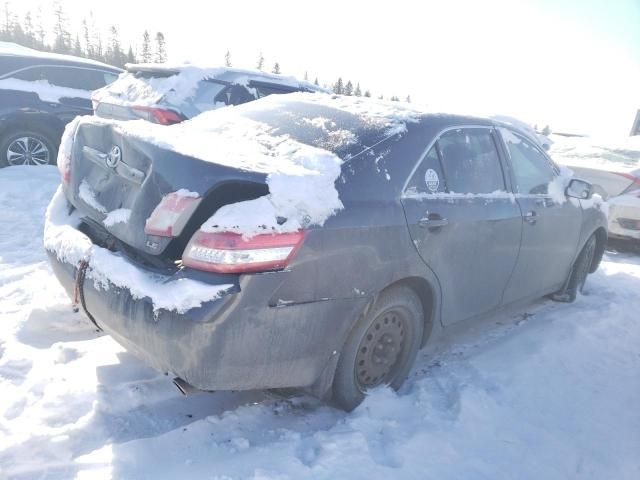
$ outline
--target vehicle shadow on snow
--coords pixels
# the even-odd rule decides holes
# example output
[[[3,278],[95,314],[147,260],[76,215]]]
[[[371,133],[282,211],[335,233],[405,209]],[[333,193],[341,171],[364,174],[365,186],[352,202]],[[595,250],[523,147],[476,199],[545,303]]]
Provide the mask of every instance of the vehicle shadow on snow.
[[[101,335],[80,313],[73,314],[66,303],[41,309],[37,308],[32,310],[22,325],[16,336],[21,343],[40,349],[46,349],[59,342],[69,342],[90,340]]]

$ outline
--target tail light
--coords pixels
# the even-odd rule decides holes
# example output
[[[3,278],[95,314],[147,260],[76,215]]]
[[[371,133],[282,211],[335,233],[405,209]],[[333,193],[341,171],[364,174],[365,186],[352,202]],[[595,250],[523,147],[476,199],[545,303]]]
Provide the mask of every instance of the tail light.
[[[187,222],[201,201],[201,197],[198,194],[182,190],[165,195],[146,221],[144,230],[146,234],[164,237],[172,237],[180,235]]]
[[[256,235],[250,238],[245,238],[240,234],[229,232],[218,232],[210,233],[199,230],[194,235],[185,249],[182,260],[184,265],[195,269],[221,273],[242,273],[279,270],[286,268],[303,242],[304,236],[304,231],[300,230],[293,232]]]
[[[182,122],[183,118],[177,113],[171,110],[152,107],[138,106],[134,106],[130,108],[136,116],[148,121],[164,125],[169,125]]]
[[[57,164],[62,180],[65,185],[68,185],[70,181],[71,163],[71,159],[69,154],[67,154],[71,152],[61,152],[57,160]]]

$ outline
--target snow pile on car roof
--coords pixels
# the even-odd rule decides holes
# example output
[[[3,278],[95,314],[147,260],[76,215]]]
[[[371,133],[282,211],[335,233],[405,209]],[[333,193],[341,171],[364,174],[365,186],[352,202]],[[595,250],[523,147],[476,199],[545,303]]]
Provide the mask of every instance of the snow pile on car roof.
[[[343,207],[334,184],[341,172],[342,159],[328,150],[298,142],[287,135],[279,134],[276,128],[241,115],[245,109],[274,108],[283,100],[274,95],[242,106],[206,112],[180,124],[164,126],[142,121],[118,121],[89,117],[81,121],[108,123],[123,134],[136,137],[170,150],[217,164],[265,174],[270,194],[257,199],[224,206],[202,227],[207,231],[233,231],[247,236],[268,231],[292,231],[314,225],[323,225],[328,218]],[[406,122],[416,122],[420,111],[398,103],[319,94],[294,93],[286,96],[291,99],[321,104],[353,114],[393,135],[406,130]],[[349,135],[344,135],[343,142],[354,141]]]
[[[105,67],[109,69],[117,68],[95,60],[94,60],[81,57],[42,51],[30,48],[10,42],[0,42],[0,55],[12,55],[46,59],[61,61],[80,63],[100,67]]]
[[[143,64],[127,65],[128,72],[121,74],[118,80],[107,86],[95,91],[92,97],[94,101],[128,106],[133,105],[152,106],[161,101],[171,105],[179,105],[189,98],[193,97],[200,81],[207,79],[218,79],[246,86],[251,80],[260,81],[265,81],[295,88],[305,88],[312,91],[317,91],[323,89],[308,82],[300,81],[294,77],[251,70],[226,67],[214,67],[183,63],[178,64]]]
[[[623,138],[617,141],[587,137],[566,137],[553,135],[554,144],[549,152],[557,162],[569,166],[591,168],[623,173],[636,172],[636,175],[640,175],[640,136]]]

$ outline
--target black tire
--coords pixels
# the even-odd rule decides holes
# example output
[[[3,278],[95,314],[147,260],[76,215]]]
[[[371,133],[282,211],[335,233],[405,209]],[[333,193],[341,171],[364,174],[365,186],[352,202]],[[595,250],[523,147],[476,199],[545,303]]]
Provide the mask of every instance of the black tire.
[[[596,252],[597,242],[595,235],[592,235],[587,241],[575,262],[566,288],[562,299],[567,302],[573,302],[577,297],[578,292],[582,293],[588,275]]]
[[[424,315],[421,301],[413,290],[407,287],[394,287],[386,291],[382,292],[367,315],[359,319],[350,334],[341,352],[333,382],[333,402],[340,408],[351,411],[362,402],[368,389],[382,384],[386,384],[397,390],[405,380],[415,360],[417,353],[420,348],[424,330]]]
[[[9,133],[0,139],[0,167],[16,165],[50,165],[56,163],[57,151],[56,144],[46,135],[34,131],[26,130],[17,130]],[[29,154],[25,153],[22,157],[18,156],[25,145],[28,150],[32,150]]]

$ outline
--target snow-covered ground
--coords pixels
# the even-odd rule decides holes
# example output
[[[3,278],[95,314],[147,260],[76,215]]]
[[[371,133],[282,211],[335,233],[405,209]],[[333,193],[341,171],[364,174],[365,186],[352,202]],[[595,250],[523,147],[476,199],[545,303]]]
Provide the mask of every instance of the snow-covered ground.
[[[321,405],[309,398],[276,399],[259,392],[179,395],[168,378],[148,368],[109,338],[96,332],[84,315],[71,312],[70,302],[50,271],[42,246],[43,219],[46,206],[57,187],[59,175],[55,167],[13,167],[0,170],[0,450],[0,478],[118,478],[299,479],[306,478],[513,479],[639,479],[640,470],[640,257],[608,252],[600,270],[588,280],[588,293],[570,305],[542,301],[522,310],[483,321],[471,330],[452,335],[437,348],[422,353],[407,383],[398,394],[381,387],[350,415]]]

